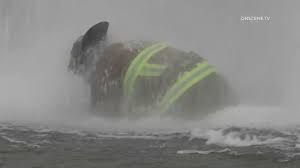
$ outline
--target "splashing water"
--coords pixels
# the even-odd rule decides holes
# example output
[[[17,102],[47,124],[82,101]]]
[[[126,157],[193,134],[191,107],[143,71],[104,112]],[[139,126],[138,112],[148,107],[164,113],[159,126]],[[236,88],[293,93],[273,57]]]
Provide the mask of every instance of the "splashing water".
[[[264,146],[283,149],[289,147],[286,153],[294,156],[298,155],[300,143],[298,126],[299,120],[298,107],[299,93],[298,86],[299,82],[298,69],[299,61],[296,48],[299,31],[298,25],[291,20],[296,19],[299,14],[294,4],[279,2],[270,3],[260,2],[259,6],[249,1],[228,1],[227,3],[210,1],[190,1],[164,0],[155,2],[138,0],[128,1],[83,1],[75,0],[71,2],[54,0],[45,1],[29,0],[24,1],[10,0],[0,0],[0,118],[0,122],[39,123],[56,128],[57,125],[103,133],[119,137],[124,136],[138,138],[136,134],[148,137],[155,133],[165,135],[180,132],[180,137],[188,135],[188,139],[198,139],[205,140],[204,146],[214,146],[209,149],[202,146],[197,149],[178,149],[178,154],[195,153],[201,154],[242,152],[245,148],[252,146]],[[148,40],[165,41],[179,48],[196,51],[216,66],[229,82],[239,97],[241,105],[226,108],[198,121],[183,121],[171,119],[153,118],[148,118],[136,121],[121,120],[111,121],[101,118],[88,115],[89,95],[89,90],[82,80],[67,72],[67,62],[69,58],[69,51],[74,40],[88,28],[101,20],[109,20],[111,24],[110,37],[112,41],[139,40]],[[270,15],[271,21],[267,23],[261,23],[241,22],[240,15]],[[12,140],[8,135],[3,135],[4,139],[11,143],[34,144],[21,140]],[[237,151],[233,147],[241,147]]]

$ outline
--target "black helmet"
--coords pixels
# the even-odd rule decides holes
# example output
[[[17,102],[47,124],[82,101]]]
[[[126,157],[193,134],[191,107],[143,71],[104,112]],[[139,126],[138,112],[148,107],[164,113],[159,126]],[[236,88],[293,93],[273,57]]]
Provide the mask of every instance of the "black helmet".
[[[84,35],[79,37],[74,43],[71,52],[71,57],[68,68],[74,73],[77,74],[81,74],[89,68],[88,61],[89,60],[95,60],[87,57],[91,57],[87,52],[88,49],[94,47],[101,41],[105,40],[109,24],[109,23],[105,21],[103,22],[98,23],[90,28]]]

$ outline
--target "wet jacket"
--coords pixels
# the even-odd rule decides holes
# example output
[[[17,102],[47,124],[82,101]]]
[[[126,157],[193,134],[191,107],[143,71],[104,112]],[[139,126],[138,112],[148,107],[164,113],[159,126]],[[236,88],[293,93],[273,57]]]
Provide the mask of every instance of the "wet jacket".
[[[105,48],[103,55],[96,64],[96,68],[91,77],[91,91],[92,103],[98,113],[110,115],[133,115],[137,116],[151,114],[155,113],[185,116],[201,115],[213,112],[225,105],[225,97],[227,86],[223,78],[218,75],[215,68],[194,52],[187,52],[174,48],[162,43],[142,42],[127,42],[125,43],[114,43]]]

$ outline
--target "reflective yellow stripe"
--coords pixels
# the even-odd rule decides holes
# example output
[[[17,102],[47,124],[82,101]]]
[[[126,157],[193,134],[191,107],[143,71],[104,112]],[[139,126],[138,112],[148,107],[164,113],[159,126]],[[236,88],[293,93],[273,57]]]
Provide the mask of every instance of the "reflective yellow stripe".
[[[163,71],[164,71],[167,66],[158,64],[147,64],[147,62],[141,71],[140,74],[142,76],[160,76]]]
[[[138,76],[138,75],[143,74],[143,68],[148,66],[147,61],[153,56],[164,49],[167,48],[167,45],[162,43],[157,43],[147,48],[146,48],[140,52],[132,62],[129,67],[125,75],[124,81],[123,82],[123,86],[125,94],[125,95],[129,96],[132,95],[135,83]],[[154,64],[153,68],[155,66]]]
[[[161,110],[166,111],[167,111],[170,106],[181,96],[190,88],[194,85],[208,76],[213,73],[216,72],[215,69],[206,62],[202,62],[204,63],[198,63],[196,67],[190,71],[189,72],[185,72],[181,77],[179,77],[175,84],[173,84],[171,88],[167,90],[167,91],[161,102],[160,107],[161,105]]]

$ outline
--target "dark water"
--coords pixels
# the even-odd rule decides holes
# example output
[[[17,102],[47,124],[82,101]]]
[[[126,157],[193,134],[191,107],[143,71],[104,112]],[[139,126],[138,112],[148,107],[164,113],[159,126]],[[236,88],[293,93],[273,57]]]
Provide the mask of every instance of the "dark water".
[[[0,168],[115,168],[141,168],[145,167],[158,168],[187,168],[191,167],[202,168],[300,168],[300,128],[296,126],[299,122],[299,53],[299,46],[298,1],[241,1],[237,0],[223,1],[202,1],[164,0],[160,1],[134,0],[121,1],[99,0],[47,0],[42,1],[32,0],[0,0],[0,144]],[[103,20],[108,20],[111,24],[109,31],[112,41],[137,40],[165,41],[177,47],[188,51],[193,50],[210,61],[225,77],[239,96],[243,107],[219,113],[211,119],[213,124],[225,123],[229,126],[216,126],[208,128],[196,126],[182,131],[180,123],[162,125],[162,127],[177,127],[170,132],[136,131],[139,129],[160,127],[160,121],[133,125],[128,129],[112,131],[103,131],[110,127],[123,127],[118,123],[105,124],[79,120],[78,124],[87,125],[98,129],[84,129],[47,126],[43,121],[50,118],[54,120],[74,122],[69,116],[81,114],[89,104],[88,87],[66,70],[70,49],[75,39],[82,34],[92,25]],[[271,22],[241,22],[240,16],[271,16]],[[291,111],[273,111],[259,106],[289,107]],[[44,124],[19,124],[12,122],[2,122],[7,121],[38,121]],[[289,128],[272,128],[278,124],[293,125]],[[261,122],[270,126],[267,128],[260,127]],[[250,104],[250,108],[244,108],[242,104]],[[241,126],[246,123],[253,126]]]
[[[152,133],[116,132],[98,132],[80,131],[69,128],[57,130],[44,126],[27,126],[9,123],[2,123],[0,127],[0,167],[7,168],[25,168],[23,167],[48,168],[103,167],[114,168],[118,167],[122,168],[161,167],[177,167],[181,168],[192,167],[219,167],[230,168],[235,167],[239,168],[243,167],[248,168],[253,167],[262,168],[287,167],[296,168],[300,166],[300,159],[299,137],[300,133],[297,129],[291,130],[277,131],[269,129],[260,129],[240,127],[216,128],[215,129],[191,131],[174,133],[162,133],[158,134]]]

